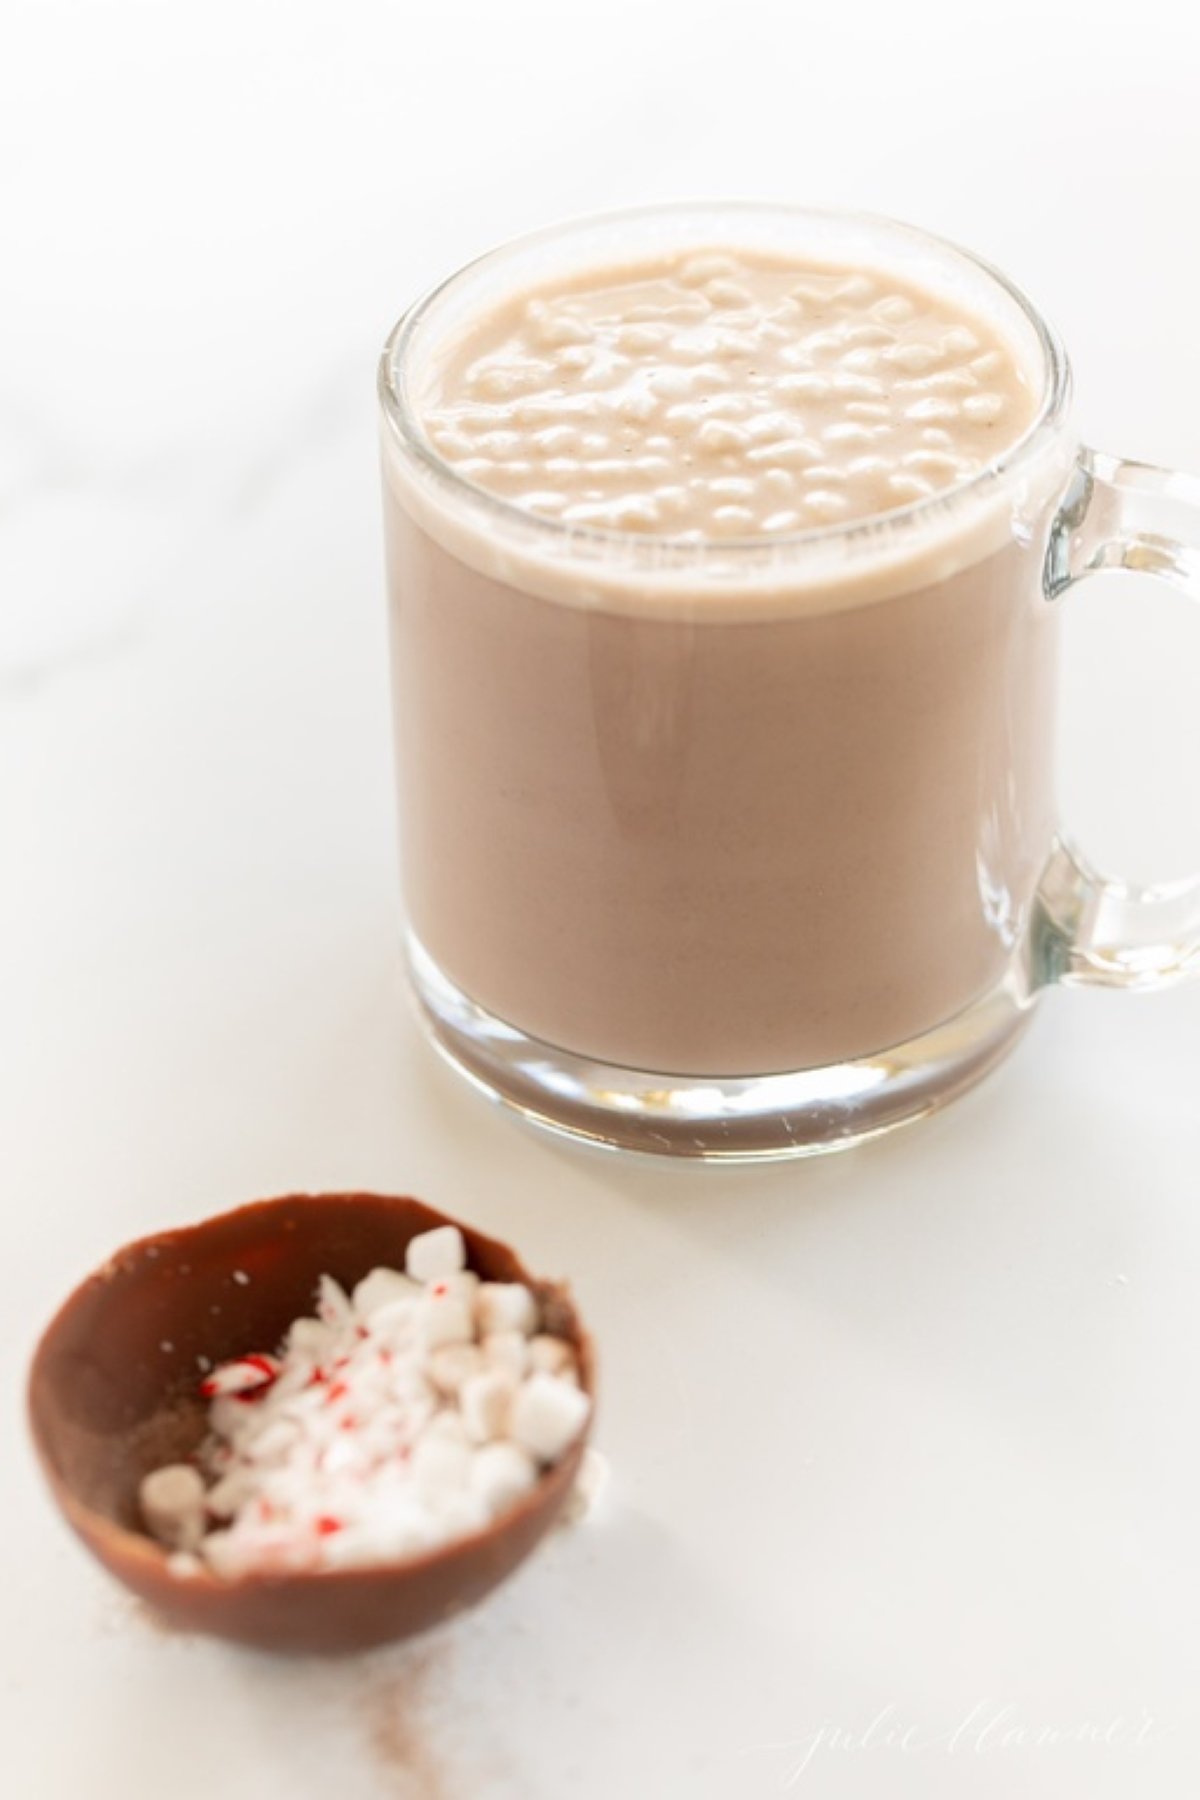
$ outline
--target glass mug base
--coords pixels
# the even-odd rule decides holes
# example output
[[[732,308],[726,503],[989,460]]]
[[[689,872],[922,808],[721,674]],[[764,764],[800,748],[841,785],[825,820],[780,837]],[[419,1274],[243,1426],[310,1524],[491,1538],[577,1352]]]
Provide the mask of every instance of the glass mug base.
[[[743,1163],[790,1159],[844,1150],[925,1116],[974,1085],[1014,1046],[1032,1015],[1034,996],[1019,969],[952,1019],[911,1040],[853,1060],[821,1067],[751,1076],[718,1078],[629,1069],[583,1057],[531,1037],[485,1010],[451,982],[410,932],[407,939],[409,973],[422,1021],[437,1051],[478,1089],[547,1131],[604,1148],[712,1162]]]

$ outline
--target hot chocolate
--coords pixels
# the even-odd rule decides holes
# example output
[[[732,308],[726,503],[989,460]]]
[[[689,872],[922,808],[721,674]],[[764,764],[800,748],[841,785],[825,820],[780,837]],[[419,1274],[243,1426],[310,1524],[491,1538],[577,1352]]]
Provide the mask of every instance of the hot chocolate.
[[[1056,632],[1041,592],[1037,531],[959,493],[1028,427],[1037,397],[1038,371],[993,321],[888,270],[799,264],[720,248],[597,270],[517,293],[462,321],[414,380],[413,397],[434,458],[498,501],[492,532],[431,491],[390,440],[385,450],[405,882],[411,928],[443,974],[492,1014],[545,1043],[628,1068],[723,1077],[821,1066],[904,1043],[968,1007],[1001,980],[1024,930],[1054,830],[1051,740]],[[871,525],[942,494],[959,504],[899,546]],[[797,534],[864,522],[851,557]],[[744,579],[703,562],[748,541]],[[635,541],[643,561],[622,567],[620,544]],[[530,518],[526,541],[511,530],[518,512]],[[1045,500],[1026,492],[1031,520]]]

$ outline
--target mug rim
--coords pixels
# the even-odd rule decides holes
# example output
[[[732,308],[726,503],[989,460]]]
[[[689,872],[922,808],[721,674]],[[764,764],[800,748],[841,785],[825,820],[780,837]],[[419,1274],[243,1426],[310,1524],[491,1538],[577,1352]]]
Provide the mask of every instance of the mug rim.
[[[1033,461],[1056,436],[1070,405],[1072,381],[1069,359],[1059,333],[1019,285],[987,259],[951,239],[883,213],[748,200],[688,200],[614,209],[573,216],[506,240],[478,254],[426,290],[405,310],[387,337],[378,364],[377,385],[383,416],[403,451],[460,507],[521,535],[526,543],[567,546],[593,558],[608,552],[625,562],[662,572],[667,565],[697,569],[710,560],[724,570],[766,559],[775,564],[809,548],[877,546],[884,537],[912,534],[929,523],[941,523],[990,492]],[[751,535],[687,542],[669,536],[561,521],[527,509],[461,475],[425,435],[402,378],[414,336],[438,303],[466,278],[517,253],[630,221],[690,218],[782,218],[794,223],[807,219],[884,231],[968,265],[996,286],[1016,306],[1033,333],[1042,361],[1043,388],[1034,416],[1018,438],[963,481],[897,508],[842,523],[823,524],[788,533]]]

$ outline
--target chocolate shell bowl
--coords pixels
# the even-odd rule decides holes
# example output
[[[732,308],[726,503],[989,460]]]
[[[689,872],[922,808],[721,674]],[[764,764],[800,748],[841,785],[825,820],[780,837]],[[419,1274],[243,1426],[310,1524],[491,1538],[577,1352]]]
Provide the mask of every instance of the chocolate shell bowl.
[[[323,1571],[245,1574],[227,1580],[206,1569],[176,1574],[168,1551],[145,1532],[138,1508],[138,1483],[149,1471],[194,1455],[207,1431],[207,1405],[199,1394],[198,1357],[215,1364],[281,1340],[292,1320],[311,1311],[318,1277],[327,1272],[348,1289],[378,1265],[402,1268],[409,1239],[452,1220],[414,1199],[354,1193],[270,1199],[125,1246],[69,1296],[36,1349],[28,1389],[33,1440],[54,1497],[70,1526],[108,1570],[174,1626],[277,1652],[345,1652],[420,1633],[477,1602],[522,1563],[563,1510],[579,1471],[586,1431],[530,1491],[481,1530],[402,1561]],[[536,1292],[547,1328],[570,1342],[578,1357],[581,1386],[593,1394],[593,1353],[566,1287],[531,1276],[510,1247],[461,1225],[470,1267],[486,1280],[525,1283]]]

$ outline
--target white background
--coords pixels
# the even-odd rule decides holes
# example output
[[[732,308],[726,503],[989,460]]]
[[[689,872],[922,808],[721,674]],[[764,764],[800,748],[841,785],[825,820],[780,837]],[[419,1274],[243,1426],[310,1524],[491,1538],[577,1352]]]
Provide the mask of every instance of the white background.
[[[1183,1800],[1200,1790],[1196,1409],[1200,1324],[1200,988],[1151,997],[1052,995],[1017,1059],[944,1117],[845,1159],[745,1173],[630,1165],[537,1140],[435,1066],[405,1008],[399,965],[373,418],[373,361],[387,326],[419,288],[495,240],[576,211],[675,197],[753,196],[887,211],[958,238],[1011,271],[1060,325],[1075,355],[1082,433],[1103,447],[1200,470],[1200,24],[1184,5],[652,0],[280,1],[3,0],[0,14],[0,1078],[4,1525],[0,1759],[16,1799],[607,1800],[751,1800],[789,1791],[830,1800]],[[420,1194],[516,1241],[536,1267],[571,1274],[602,1349],[601,1442],[615,1470],[605,1516],[555,1543],[483,1611],[415,1648],[345,1665],[283,1663],[158,1634],[71,1542],[44,1499],[25,1442],[20,1388],[36,1332],[69,1284],[129,1236],[273,1191],[363,1184]],[[1182,601],[1111,583],[1070,601],[1063,802],[1093,852],[1138,874],[1177,875],[1200,851],[1200,622]]]

